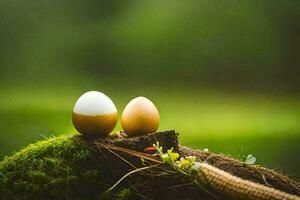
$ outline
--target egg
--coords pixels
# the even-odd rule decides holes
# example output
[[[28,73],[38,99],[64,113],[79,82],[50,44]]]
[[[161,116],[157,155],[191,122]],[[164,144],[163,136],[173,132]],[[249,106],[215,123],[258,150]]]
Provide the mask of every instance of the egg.
[[[159,126],[160,120],[160,116],[158,111],[155,105],[148,99],[144,97],[138,97],[133,99],[126,105],[126,106],[122,114],[121,121],[122,126],[125,133],[129,136],[133,136],[144,135],[144,134],[156,132]]]
[[[112,101],[109,97],[102,93],[97,91],[89,91],[80,96],[76,102],[73,109],[72,118],[73,124],[78,132],[85,136],[92,137],[106,137],[115,127],[117,123],[118,119],[117,109]]]

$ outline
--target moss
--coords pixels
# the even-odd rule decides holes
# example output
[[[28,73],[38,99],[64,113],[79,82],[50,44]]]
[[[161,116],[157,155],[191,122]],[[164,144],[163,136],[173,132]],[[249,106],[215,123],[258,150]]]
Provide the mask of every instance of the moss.
[[[131,193],[130,189],[126,188],[125,188],[119,192],[116,196],[116,200],[125,200],[130,198],[131,194]]]
[[[96,165],[91,164],[91,153],[84,143],[78,141],[74,141],[66,137],[63,136],[59,137],[55,137],[30,145],[22,150],[10,156],[6,157],[0,163],[0,196],[10,198],[35,199],[46,198],[65,199],[78,199],[82,198],[87,199],[99,197],[101,192],[107,187],[101,182],[101,172],[97,169]]]
[[[110,187],[132,168],[118,157],[106,150],[100,150],[94,144],[94,140],[80,136],[71,137],[61,136],[59,137],[53,137],[30,145],[22,150],[4,158],[0,163],[0,199],[129,199],[127,198],[135,199],[130,189],[134,181],[127,180],[122,182],[119,186],[109,193],[105,192]],[[177,145],[177,134],[173,131],[168,131],[149,135],[125,139],[106,139],[103,141],[127,148],[134,147],[135,150],[142,151],[146,147],[158,141],[167,149]],[[128,161],[132,162],[138,166],[141,160],[127,155]]]

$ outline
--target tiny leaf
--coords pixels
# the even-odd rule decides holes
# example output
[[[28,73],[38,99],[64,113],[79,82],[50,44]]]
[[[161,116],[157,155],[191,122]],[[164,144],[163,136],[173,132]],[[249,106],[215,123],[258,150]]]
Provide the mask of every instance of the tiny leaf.
[[[252,156],[254,155],[249,154],[246,158],[244,162],[245,164],[250,165],[254,165],[256,161],[256,157]]]
[[[177,153],[172,152],[172,149],[171,149],[167,151],[167,153],[169,157],[172,161],[175,161],[181,156]]]

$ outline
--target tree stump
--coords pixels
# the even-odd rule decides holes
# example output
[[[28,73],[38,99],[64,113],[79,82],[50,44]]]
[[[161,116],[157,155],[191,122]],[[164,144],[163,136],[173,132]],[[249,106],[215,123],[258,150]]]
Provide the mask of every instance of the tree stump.
[[[65,137],[56,137],[30,145],[19,152],[5,158],[0,164],[0,199],[122,199],[222,199],[224,196],[211,188],[199,187],[194,184],[191,178],[170,170],[162,164],[155,168],[145,167],[140,157],[125,152],[128,151],[146,153],[145,148],[150,147],[158,141],[165,151],[172,148],[183,156],[196,156],[197,160],[207,163],[238,177],[281,190],[291,194],[300,195],[300,184],[277,172],[257,166],[246,165],[235,159],[224,155],[209,153],[191,149],[187,147],[179,146],[178,141],[178,134],[174,131],[164,131],[137,137],[125,138],[86,139],[81,136]],[[106,191],[125,175],[144,166],[145,170],[134,173],[128,176],[109,192]],[[104,148],[105,145],[118,148],[114,149]],[[119,148],[125,151],[116,150]]]

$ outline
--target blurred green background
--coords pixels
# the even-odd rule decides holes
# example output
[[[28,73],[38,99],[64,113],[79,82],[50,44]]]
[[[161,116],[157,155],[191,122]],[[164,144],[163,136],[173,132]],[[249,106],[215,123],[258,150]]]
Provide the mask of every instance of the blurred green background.
[[[76,133],[71,122],[72,107],[79,96],[89,90],[99,90],[111,97],[119,111],[119,116],[128,101],[137,96],[146,96],[156,104],[161,114],[161,123],[160,130],[174,129],[180,133],[180,140],[182,144],[201,149],[206,148],[213,152],[229,154],[241,159],[244,155],[251,154],[256,155],[258,164],[282,171],[294,177],[300,178],[300,60],[300,0],[222,1],[212,0],[166,1],[148,0],[141,1],[127,0],[92,0],[88,1],[74,0],[0,0],[0,155],[7,155],[31,143],[53,135]],[[120,123],[115,130],[121,130]]]

